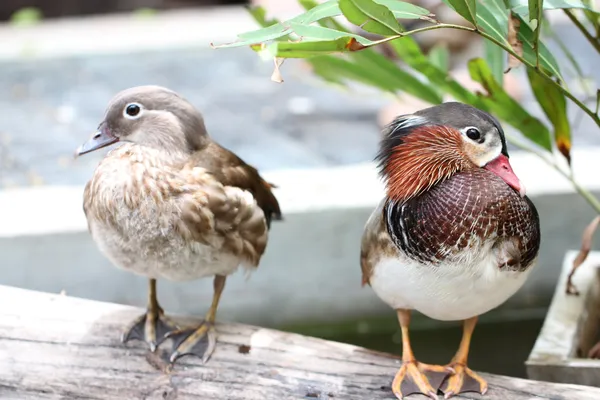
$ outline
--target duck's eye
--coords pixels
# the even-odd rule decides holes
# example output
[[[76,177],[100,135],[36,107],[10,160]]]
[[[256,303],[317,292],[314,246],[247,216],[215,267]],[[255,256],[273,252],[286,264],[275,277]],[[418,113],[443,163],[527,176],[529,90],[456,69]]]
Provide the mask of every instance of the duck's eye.
[[[466,136],[470,139],[476,141],[477,141],[481,138],[481,134],[479,130],[478,129],[473,127],[469,127],[466,131]]]
[[[126,106],[124,112],[125,117],[131,119],[139,117],[141,113],[141,106],[135,103],[131,103]]]

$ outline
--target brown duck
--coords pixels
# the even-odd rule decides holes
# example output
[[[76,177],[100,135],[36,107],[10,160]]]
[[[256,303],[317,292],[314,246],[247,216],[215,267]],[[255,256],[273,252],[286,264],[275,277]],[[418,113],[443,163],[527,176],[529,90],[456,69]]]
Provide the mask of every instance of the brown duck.
[[[99,249],[115,266],[149,278],[149,296],[147,312],[134,322],[122,337],[124,342],[133,339],[146,341],[153,352],[166,337],[175,340],[170,362],[185,354],[195,354],[208,361],[216,346],[215,316],[226,278],[241,266],[252,270],[257,267],[266,248],[271,220],[281,218],[280,207],[271,190],[273,186],[262,179],[256,169],[248,165],[233,153],[215,143],[208,135],[201,114],[185,99],[173,91],[158,86],[141,86],[122,91],[111,100],[96,134],[76,151],[79,156],[118,142],[123,142],[122,146],[112,150],[99,164],[84,190],[84,210],[91,234]],[[165,317],[156,296],[156,280],[188,281],[214,276],[214,297],[205,319],[199,326],[189,329],[179,329]]]

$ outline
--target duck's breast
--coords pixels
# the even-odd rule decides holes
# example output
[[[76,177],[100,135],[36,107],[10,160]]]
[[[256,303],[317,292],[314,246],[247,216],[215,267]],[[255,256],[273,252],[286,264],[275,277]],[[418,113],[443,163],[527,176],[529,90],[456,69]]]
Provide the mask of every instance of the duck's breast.
[[[433,319],[448,321],[461,320],[486,313],[502,304],[519,290],[525,282],[532,268],[522,271],[499,269],[495,257],[488,255],[488,257],[474,258],[469,262],[448,262],[433,266],[424,264],[404,257],[381,258],[375,266],[370,281],[370,285],[380,298],[394,309],[414,309]]]
[[[181,188],[176,193],[170,191],[169,185],[175,185],[178,176],[167,168],[158,168],[150,159],[140,162],[139,155],[132,153],[132,147],[127,145],[112,151],[100,164],[85,191],[84,207],[90,232],[99,249],[115,266],[143,276],[179,281],[196,279],[217,274],[227,275],[235,271],[241,263],[240,258],[222,250],[223,239],[216,234],[210,243],[203,243],[182,237],[179,226],[181,210],[187,195],[186,191],[200,190],[193,185],[176,184]]]
[[[486,312],[504,302],[523,285],[538,254],[540,242],[539,218],[534,206],[529,199],[521,197],[500,178],[486,170],[478,169],[458,174],[436,186],[422,195],[403,203],[387,202],[382,211],[390,239],[398,249],[398,256],[382,258],[375,267],[370,282],[379,296],[395,308],[414,308],[433,318],[444,320],[463,319]]]

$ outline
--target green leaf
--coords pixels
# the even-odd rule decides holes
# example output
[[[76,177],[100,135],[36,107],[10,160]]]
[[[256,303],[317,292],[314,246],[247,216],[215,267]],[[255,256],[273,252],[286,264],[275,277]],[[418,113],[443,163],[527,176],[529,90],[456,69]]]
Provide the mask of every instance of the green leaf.
[[[266,45],[257,46],[261,52],[266,52],[270,57],[291,58],[305,58],[322,55],[340,52],[355,51],[363,49],[363,45],[359,44],[355,38],[350,36],[345,36],[334,40],[320,41],[286,42],[276,42]]]
[[[504,67],[505,53],[503,49],[494,43],[489,40],[484,41],[485,59],[487,63],[491,69],[494,79],[498,82],[502,83],[503,81],[505,68]]]
[[[510,45],[507,40],[508,30],[508,11],[501,2],[492,0],[490,0],[484,3],[480,3],[477,12],[477,26],[494,38],[505,45]]]
[[[321,26],[347,32],[349,31],[346,28],[334,19],[333,16],[327,16],[320,19],[316,22]],[[321,6],[325,3],[319,3],[314,0],[299,0],[300,5],[307,11],[311,10],[317,7]],[[338,15],[341,14],[341,10],[340,10]],[[338,9],[339,11],[339,4]]]
[[[134,10],[132,13],[135,18],[144,19],[148,19],[157,16],[158,12],[156,9],[148,7],[141,7],[141,8]]]
[[[302,14],[291,19],[287,22],[292,22],[302,24],[307,24],[307,25],[322,19],[325,18],[337,16],[341,14],[340,8],[338,4],[338,0],[329,0],[314,7],[309,9],[306,13]]]
[[[551,122],[554,128],[554,136],[557,147],[570,164],[571,135],[570,126],[567,114],[567,105],[566,98],[557,86],[541,76],[532,68],[527,68],[527,73],[532,90],[538,102],[546,115]]]
[[[330,55],[324,55],[322,56],[318,56],[307,59],[307,61],[311,64],[313,73],[319,76],[326,81],[337,86],[345,86],[345,78],[358,80],[354,75],[355,73],[352,66],[347,66],[350,62],[339,57]],[[368,85],[377,86],[369,82],[362,82]]]
[[[14,12],[10,17],[10,24],[17,26],[31,26],[37,24],[43,17],[41,10],[35,7],[24,7]]]
[[[445,0],[443,1],[452,8],[460,15],[468,21],[475,25],[476,21],[477,9],[476,11],[477,4],[476,0]]]
[[[365,46],[372,45],[373,42],[359,35],[318,26],[308,25],[304,25],[290,22],[289,25],[293,32],[302,37],[307,39],[326,40],[335,40],[344,37],[351,37],[357,40],[361,44]]]
[[[395,63],[382,54],[372,49],[364,51],[353,53],[349,56],[357,63],[365,67],[368,74],[375,75],[384,80],[387,86],[394,92],[405,92],[413,96],[433,104],[438,104],[442,102],[442,98],[437,90],[427,83],[420,80],[414,75],[402,69]]]
[[[503,87],[495,80],[490,69],[482,58],[477,58],[469,61],[468,67],[471,78],[475,81],[481,84],[486,91],[487,95],[480,94],[479,96],[488,110],[520,131],[528,138],[546,150],[552,151],[552,144],[549,131],[543,123],[528,113],[520,104],[504,91]]]
[[[539,56],[539,40],[541,29],[542,14],[543,12],[542,4],[543,0],[529,0],[529,20],[532,24],[533,32],[533,42],[532,49],[536,57],[536,67],[539,67],[540,63]]]
[[[368,71],[364,65],[358,64],[336,56],[319,56],[310,59],[310,62],[313,67],[315,73],[319,75],[329,82],[341,85],[347,80],[357,81],[367,85],[375,87],[385,92],[394,93],[393,88],[381,77]]]
[[[508,31],[508,11],[501,0],[487,0],[489,1],[479,3],[478,14],[477,16],[478,24],[484,31],[505,45],[511,46],[507,39]],[[534,32],[531,28],[519,14],[518,17],[521,23],[517,38],[523,43],[523,56],[527,62],[536,65],[539,56],[540,66],[562,80],[562,76],[557,62],[543,42],[539,42],[538,46],[538,51],[534,51],[535,37]]]
[[[583,3],[586,5],[587,9],[584,9],[583,12],[584,15],[588,21],[593,27],[596,34],[595,37],[600,37],[600,14],[592,5],[592,0],[583,0]]]
[[[430,50],[428,54],[428,58],[430,66],[432,67],[430,71],[435,71],[439,75],[444,74],[448,74],[449,68],[449,54],[448,47],[446,43],[440,42],[433,46]],[[440,87],[438,84],[433,84],[433,87],[438,93],[442,99],[445,94],[445,86]],[[435,82],[435,80],[428,79],[431,82]],[[447,79],[450,79],[449,75]]]
[[[280,22],[262,29],[238,35],[239,38],[244,40],[238,40],[234,42],[218,45],[210,44],[214,48],[226,48],[253,45],[259,43],[266,42],[266,41],[279,39],[290,34],[291,32],[291,28],[285,27]]]
[[[427,78],[438,90],[443,91],[449,94],[457,100],[470,104],[480,106],[478,98],[472,93],[454,79],[445,71],[437,67],[428,60],[413,37],[405,36],[405,37],[393,40],[388,43],[395,52],[407,65]]]
[[[528,0],[528,6],[529,20],[532,21],[537,21],[536,24],[539,25],[540,16],[542,12],[542,0]]]
[[[386,7],[393,13],[394,17],[401,19],[429,19],[432,15],[428,10],[410,3],[402,1],[392,0],[373,0],[377,3]]]
[[[248,10],[251,15],[259,25],[265,28],[276,24],[280,22],[275,19],[267,19],[266,17],[267,13],[265,9],[259,5],[255,7],[249,7]]]
[[[442,71],[448,72],[449,68],[449,53],[447,45],[443,43],[439,43],[434,45],[429,52],[428,56],[430,63]]]
[[[551,38],[561,49],[567,59],[573,68],[575,73],[580,81],[585,81],[585,76],[578,62],[574,56],[571,51],[558,34],[556,34],[552,26],[545,20],[543,22],[542,29],[544,30],[544,34]]]
[[[521,21],[520,30],[519,28],[518,38],[523,44],[523,56],[526,61],[532,65],[537,65],[538,55],[539,53],[539,65],[546,70],[552,75],[563,81],[559,66],[556,60],[544,43],[540,41],[538,44],[538,51],[534,51],[534,39],[535,41],[534,33],[529,25],[525,22],[521,16],[517,16]]]
[[[212,48],[224,48],[246,46],[278,39],[283,38],[291,33],[290,23],[304,24],[308,25],[320,19],[340,15],[340,11],[337,0],[330,0],[315,7],[306,12],[286,21],[273,23],[269,26],[260,29],[238,34],[239,40],[234,42],[215,46]],[[265,10],[261,7],[250,7],[250,12],[257,22],[266,22],[265,17]]]
[[[253,45],[274,40],[285,40],[292,31],[291,24],[309,26],[317,21],[322,27],[344,32],[349,32],[346,28],[332,18],[342,14],[340,7],[345,7],[347,14],[346,18],[351,22],[361,27],[366,31],[382,35],[398,35],[401,31],[401,27],[395,18],[416,19],[420,18],[432,20],[429,11],[420,7],[400,1],[382,0],[330,0],[320,4],[313,0],[299,0],[301,5],[308,11],[291,19],[281,22],[266,19],[266,13],[263,7],[250,7],[249,11],[262,28],[255,30],[238,34],[238,40],[234,42],[211,46],[215,48],[226,48]],[[389,4],[393,10],[391,11],[381,4]]]
[[[327,81],[339,85],[344,85],[346,80],[352,80],[374,87],[391,94],[396,94],[400,92],[405,92],[430,103],[438,104],[443,100],[435,89],[420,80],[413,75],[399,68],[396,64],[371,48],[364,51],[349,54],[349,59],[332,56],[321,56],[312,58],[308,61],[313,65],[314,72]]]
[[[576,8],[583,9],[596,13],[598,12],[589,4],[580,0],[544,0],[542,6],[543,10],[570,9]],[[533,15],[538,15],[535,13],[532,14],[531,7],[531,2],[528,0],[510,0],[510,6],[513,11],[522,16]]]
[[[339,0],[339,7],[346,18],[352,23],[360,27],[365,31],[381,35],[388,36],[400,34],[402,31],[398,22],[392,12],[384,6],[376,3],[372,0]]]

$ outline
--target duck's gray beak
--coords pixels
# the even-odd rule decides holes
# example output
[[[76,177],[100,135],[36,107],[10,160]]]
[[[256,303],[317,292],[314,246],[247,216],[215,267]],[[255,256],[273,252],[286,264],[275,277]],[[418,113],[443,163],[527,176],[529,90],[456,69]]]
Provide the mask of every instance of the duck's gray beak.
[[[75,158],[82,155],[96,150],[110,145],[119,141],[117,137],[113,136],[107,128],[103,126],[100,130],[95,133],[90,139],[77,148],[75,154]]]

